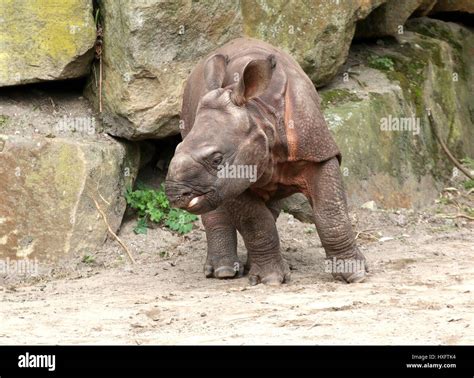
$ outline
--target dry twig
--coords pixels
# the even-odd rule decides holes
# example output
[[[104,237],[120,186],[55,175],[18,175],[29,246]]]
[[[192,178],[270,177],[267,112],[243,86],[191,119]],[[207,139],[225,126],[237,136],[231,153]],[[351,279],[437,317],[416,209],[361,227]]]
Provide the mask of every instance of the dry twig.
[[[466,168],[462,166],[462,165],[452,154],[449,150],[444,142],[441,138],[439,134],[433,117],[430,109],[426,109],[428,114],[428,119],[433,132],[436,138],[440,144],[442,148],[448,157],[454,165],[470,179],[474,179],[474,178]]]
[[[370,231],[374,231],[375,229],[371,228],[373,229],[369,229],[358,231],[357,232],[355,238],[355,240],[359,239],[360,236],[364,235],[371,239],[379,239],[376,236],[369,232]]]
[[[93,201],[98,211],[102,217],[108,229],[109,233],[113,236],[126,252],[132,264],[136,263],[129,249],[128,248],[116,234],[111,227],[109,223],[105,214],[94,197],[90,196],[90,197]]]
[[[99,99],[99,112],[102,113],[102,84],[103,72],[102,55],[103,35],[103,31],[102,27],[99,23],[97,26],[97,35],[95,47],[95,51],[96,57],[99,61],[99,91],[98,95]]]
[[[469,216],[466,214],[458,213],[460,214],[452,215],[440,215],[440,218],[448,219],[463,218],[473,221],[474,221],[474,217]]]

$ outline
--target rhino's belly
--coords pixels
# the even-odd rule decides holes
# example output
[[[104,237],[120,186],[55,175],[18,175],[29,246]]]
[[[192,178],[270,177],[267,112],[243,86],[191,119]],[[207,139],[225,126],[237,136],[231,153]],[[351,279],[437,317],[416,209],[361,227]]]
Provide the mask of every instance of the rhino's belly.
[[[256,194],[265,201],[283,199],[295,193],[305,191],[305,182],[302,172],[311,167],[315,163],[303,161],[297,162],[287,162],[276,164],[273,170],[273,173],[269,181],[263,184],[251,186],[250,190]]]
[[[277,200],[285,198],[295,193],[300,192],[299,188],[295,186],[278,185],[274,188],[251,188],[251,191],[261,198],[263,201],[267,202],[271,200]]]

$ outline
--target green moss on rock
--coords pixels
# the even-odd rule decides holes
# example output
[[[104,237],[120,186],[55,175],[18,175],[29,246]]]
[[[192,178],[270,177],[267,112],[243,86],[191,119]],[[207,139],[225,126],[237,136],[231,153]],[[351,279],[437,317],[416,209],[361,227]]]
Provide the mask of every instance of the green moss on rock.
[[[474,150],[474,131],[472,113],[473,88],[469,84],[473,77],[469,67],[471,59],[465,53],[474,47],[474,34],[461,26],[436,20],[437,28],[447,28],[451,31],[439,34],[456,36],[458,42],[465,46],[460,54],[456,45],[452,46],[445,40],[408,31],[397,38],[398,42],[358,46],[354,46],[352,59],[361,63],[357,69],[359,79],[331,86],[330,90],[321,91],[325,118],[343,154],[342,167],[350,198],[357,202],[373,199],[385,206],[412,206],[425,201],[437,192],[436,183],[446,181],[452,174],[452,165],[446,157],[432,131],[428,121],[426,109],[430,108],[441,136],[455,156],[464,157]],[[413,117],[418,126],[416,130],[382,130],[380,121],[388,116],[399,119]],[[461,74],[458,81],[453,80],[460,67],[456,56],[462,57],[462,64],[466,68],[465,79]],[[349,97],[349,92],[358,97],[355,102]],[[424,187],[421,193],[417,188],[417,184]],[[328,101],[333,96],[335,101]],[[391,187],[390,193],[385,189]]]
[[[332,106],[337,105],[348,102],[357,102],[361,100],[356,94],[348,90],[342,89],[333,89],[331,90],[325,90],[320,92],[321,102],[321,107],[324,109],[331,105]]]
[[[0,86],[13,85],[49,80],[74,78],[86,75],[89,70],[89,64],[93,57],[92,49],[94,45],[96,32],[92,12],[92,1],[74,0],[17,1],[13,0],[1,0],[0,5],[0,46],[2,46],[0,53]]]

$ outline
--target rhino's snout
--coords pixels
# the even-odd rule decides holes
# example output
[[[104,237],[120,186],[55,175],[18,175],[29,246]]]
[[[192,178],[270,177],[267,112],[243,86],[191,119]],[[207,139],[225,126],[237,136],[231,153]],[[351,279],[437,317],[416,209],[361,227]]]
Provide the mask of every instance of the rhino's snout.
[[[206,203],[207,203],[205,194],[209,191],[203,190],[206,186],[202,180],[200,166],[189,156],[185,154],[179,154],[174,157],[170,163],[165,185],[165,192],[172,206],[190,211],[198,211],[202,208],[207,208]]]
[[[173,184],[174,183],[166,182],[165,192],[170,202],[173,207],[182,208],[186,208],[193,197],[193,193],[190,189],[185,186]]]
[[[213,208],[207,196],[208,193],[202,193],[192,189],[184,184],[168,181],[166,181],[165,188],[165,192],[169,200],[172,207],[180,208],[196,214],[200,214],[209,211]]]

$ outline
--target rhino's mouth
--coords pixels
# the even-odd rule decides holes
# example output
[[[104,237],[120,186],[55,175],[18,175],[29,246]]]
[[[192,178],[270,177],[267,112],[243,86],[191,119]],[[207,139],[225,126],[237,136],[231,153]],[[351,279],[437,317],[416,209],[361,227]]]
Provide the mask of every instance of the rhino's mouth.
[[[193,209],[199,207],[199,206],[205,199],[205,195],[201,195],[196,197],[195,197],[189,202],[187,206],[187,210],[191,211]]]
[[[189,212],[198,215],[205,213],[214,209],[217,207],[209,194],[211,193],[207,193],[202,195],[199,195],[191,199],[185,208]]]

